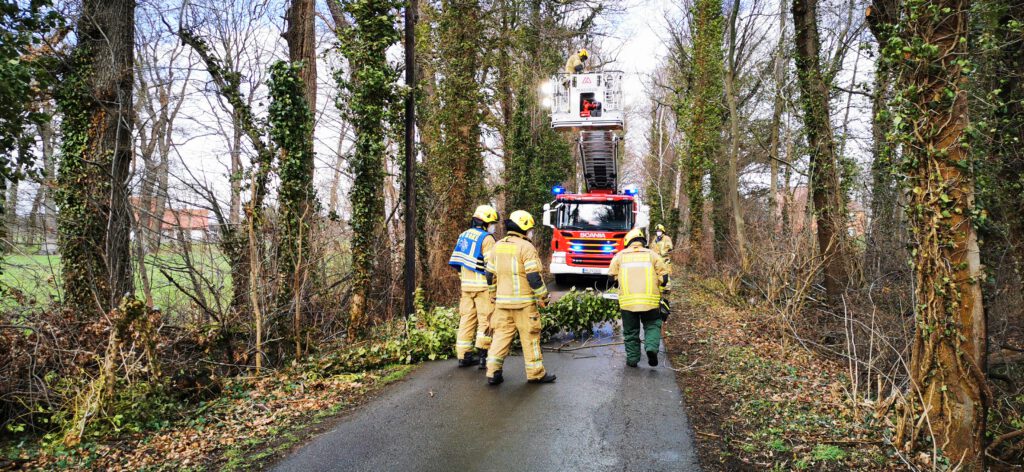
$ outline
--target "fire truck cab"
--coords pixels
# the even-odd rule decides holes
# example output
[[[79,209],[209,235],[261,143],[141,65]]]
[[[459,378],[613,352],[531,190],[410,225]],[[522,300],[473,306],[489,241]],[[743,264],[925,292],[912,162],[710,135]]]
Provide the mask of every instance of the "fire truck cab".
[[[555,200],[544,207],[543,221],[545,225],[552,228],[552,254],[549,269],[560,285],[566,283],[571,276],[586,275],[607,276],[610,262],[616,253],[624,248],[623,239],[629,230],[638,226],[643,227],[647,225],[647,208],[638,201],[634,191],[628,189],[622,194],[598,191],[580,194],[568,194],[556,187]]]

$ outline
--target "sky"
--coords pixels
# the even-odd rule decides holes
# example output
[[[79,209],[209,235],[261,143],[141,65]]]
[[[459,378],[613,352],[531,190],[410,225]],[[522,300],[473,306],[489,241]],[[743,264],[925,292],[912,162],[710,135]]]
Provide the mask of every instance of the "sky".
[[[666,43],[668,25],[682,16],[681,2],[666,0],[623,0],[624,11],[602,19],[599,25],[608,34],[597,38],[591,48],[598,51],[601,60],[611,62],[605,67],[622,70],[626,74],[623,86],[626,106],[633,111],[627,117],[626,156],[642,156],[646,152],[649,100],[647,93],[650,76],[669,53]],[[174,155],[171,162],[173,175],[208,182],[226,201],[229,161],[225,141],[210,124],[225,114],[213,102],[194,90],[188,97],[176,130]],[[316,134],[317,169],[316,183],[321,201],[327,201],[329,183],[335,171],[335,157],[338,151],[340,115],[334,104],[337,91],[331,72],[339,66],[337,54],[321,54],[318,64],[319,95]],[[279,35],[282,12],[270,11],[263,18],[255,34],[263,44],[255,63],[267,66],[276,59],[286,57],[284,43]],[[863,138],[870,116],[863,103],[853,103],[851,129],[853,153],[864,155],[866,147]],[[856,47],[837,82],[844,87],[850,87],[852,66],[859,56],[860,70],[857,81],[863,82],[869,76],[871,60],[865,60],[860,49]],[[27,213],[37,186],[27,183],[22,186],[19,213]],[[322,22],[318,22],[321,51],[329,51],[333,45],[333,37]],[[212,91],[204,72],[194,72],[191,80],[195,81],[194,89]],[[744,177],[745,187],[761,185],[765,178],[754,171]],[[501,161],[492,155],[489,160],[490,182],[494,183]],[[638,173],[627,170],[636,163],[626,163],[622,174],[627,175],[625,184],[637,184]],[[261,91],[254,105],[258,115],[265,115],[267,100]],[[397,62],[402,55],[399,46],[388,53]],[[178,195],[187,195],[183,182],[178,182]],[[346,152],[351,144],[347,139],[341,146],[342,152]],[[771,0],[766,0],[769,13],[776,8]],[[834,101],[834,105],[845,106],[845,100]],[[346,178],[342,181],[345,188],[350,181]],[[140,9],[151,3],[143,2]]]

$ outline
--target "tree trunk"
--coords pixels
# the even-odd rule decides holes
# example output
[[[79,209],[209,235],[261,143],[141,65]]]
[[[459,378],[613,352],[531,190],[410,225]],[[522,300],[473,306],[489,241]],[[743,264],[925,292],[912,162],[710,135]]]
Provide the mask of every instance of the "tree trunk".
[[[304,176],[293,175],[283,169],[280,173],[282,181],[281,209],[283,220],[287,227],[282,228],[284,236],[282,245],[291,247],[283,247],[278,265],[283,277],[281,304],[292,311],[291,335],[294,339],[296,359],[302,355],[301,334],[307,296],[311,282],[310,263],[310,235],[316,211],[315,192],[312,187],[315,168],[313,145],[313,123],[316,113],[317,94],[315,27],[315,0],[292,0],[286,13],[287,29],[283,34],[289,49],[289,59],[293,65],[301,63],[303,67],[297,72],[302,85],[310,123],[306,138],[307,155],[303,156]],[[289,199],[285,188],[302,193],[298,200]],[[280,158],[283,166],[287,159],[298,158],[294,154]]]
[[[434,195],[443,196],[434,200],[434,213],[429,219],[448,222],[437,228],[436,235],[431,238],[430,267],[445,267],[453,246],[459,235],[465,228],[476,205],[482,203],[485,196],[483,181],[484,165],[480,142],[481,118],[479,88],[476,78],[480,67],[479,45],[482,40],[479,3],[475,0],[445,1],[441,2],[436,25],[438,38],[436,55],[437,71],[440,75],[436,87],[437,100],[432,121],[438,128],[436,149],[427,166]],[[439,302],[450,302],[449,294],[458,293],[458,279],[454,271],[446,270],[434,274],[431,286],[432,300]]]
[[[350,195],[352,210],[351,224],[353,236],[351,241],[353,263],[352,290],[348,331],[350,340],[366,330],[369,303],[373,301],[377,264],[377,252],[381,247],[380,242],[385,239],[384,202],[382,197],[387,153],[386,140],[388,107],[394,103],[393,81],[397,79],[397,74],[391,67],[385,54],[388,47],[398,42],[400,36],[395,27],[395,13],[389,5],[381,3],[343,2],[343,6],[354,21],[352,30],[338,37],[342,53],[350,62],[351,78],[343,83],[351,98],[343,110],[353,129],[355,142],[350,163],[353,174],[353,185]]]
[[[741,270],[745,272],[750,269],[746,251],[745,227],[740,200],[738,185],[739,132],[738,93],[736,82],[739,71],[737,61],[737,22],[740,5],[739,0],[734,0],[730,13],[729,27],[728,62],[725,77],[725,84],[726,98],[730,119],[730,148],[726,178],[726,194],[725,202],[728,206],[731,216],[730,232],[735,262],[739,262]]]
[[[906,119],[903,164],[910,192],[909,213],[914,251],[916,331],[911,356],[912,413],[928,416],[927,424],[933,434],[932,444],[954,464],[963,464],[964,470],[984,471],[984,439],[988,394],[985,375],[986,327],[982,302],[979,248],[971,215],[975,209],[972,166],[965,142],[968,119],[966,84],[968,79],[959,62],[967,55],[968,0],[944,0],[927,4],[904,4],[907,44],[924,44],[897,59],[902,67],[901,88],[908,105],[901,111]],[[914,445],[921,422],[912,417],[903,419],[911,436],[899,438]]]
[[[10,244],[12,248],[16,245],[18,237],[20,232],[18,226],[17,209],[19,201],[19,196],[20,180],[8,181],[6,192],[6,198],[4,204],[4,219],[2,223],[6,227],[7,236],[4,244]]]
[[[242,127],[237,118],[232,121],[232,142],[230,150],[230,157],[231,161],[230,166],[231,171],[230,182],[230,196],[229,223],[234,227],[238,227],[242,220],[242,174],[244,167],[241,157],[241,142],[243,134]]]
[[[127,186],[132,155],[133,106],[134,0],[84,0],[77,28],[78,42],[70,76],[65,78],[62,104],[64,139],[59,181],[61,191],[59,223],[64,285],[67,306],[76,308],[80,317],[106,312],[117,306],[121,297],[132,292],[129,240],[131,218]]]
[[[299,75],[303,82],[305,98],[312,116],[316,117],[317,87],[315,19],[316,13],[314,0],[292,0],[286,13],[287,29],[282,35],[286,40],[289,51],[289,60],[293,63],[304,62]]]
[[[840,183],[840,174],[830,120],[829,95],[830,84],[826,82],[820,62],[820,43],[817,21],[817,0],[794,0],[792,10],[794,20],[796,53],[796,65],[810,158],[811,199],[813,203],[817,227],[818,250],[823,258],[826,294],[830,302],[837,303],[848,281],[846,254],[846,220],[845,199]]]
[[[785,104],[784,89],[786,62],[786,23],[787,13],[785,0],[781,0],[779,7],[779,37],[773,69],[773,76],[776,89],[775,93],[770,131],[769,158],[770,175],[768,201],[769,222],[771,234],[777,237],[781,234],[780,207],[778,200],[779,189],[778,182],[779,177],[781,120]]]
[[[686,102],[678,113],[680,121],[687,124],[688,152],[687,173],[687,187],[690,203],[690,263],[701,261],[705,253],[702,249],[704,241],[703,222],[705,208],[704,177],[711,173],[712,225],[715,236],[713,259],[720,259],[722,244],[728,222],[728,209],[722,205],[723,187],[719,163],[722,149],[723,102],[722,25],[722,0],[697,0],[694,5],[693,24],[693,66],[692,80]]]
[[[905,250],[907,238],[899,204],[900,193],[894,174],[895,169],[893,160],[894,154],[888,141],[888,135],[892,131],[891,118],[885,115],[888,111],[888,102],[891,97],[892,73],[887,62],[881,57],[876,63],[874,91],[872,97],[872,160],[871,175],[872,179],[871,222],[865,254],[865,274],[873,279],[890,278],[893,274],[904,272],[908,255]],[[874,0],[867,10],[867,24],[881,51],[888,39],[887,32],[895,20],[899,6],[897,0]]]

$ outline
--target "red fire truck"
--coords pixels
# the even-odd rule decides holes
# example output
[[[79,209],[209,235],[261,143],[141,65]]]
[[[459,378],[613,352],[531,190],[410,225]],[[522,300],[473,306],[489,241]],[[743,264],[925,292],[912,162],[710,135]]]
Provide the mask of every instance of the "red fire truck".
[[[570,277],[584,275],[607,275],[611,259],[623,246],[623,238],[631,228],[648,226],[648,210],[639,200],[635,187],[618,188],[618,163],[622,139],[614,132],[622,130],[624,122],[621,87],[622,71],[606,71],[586,74],[561,74],[552,79],[552,127],[557,130],[578,133],[576,150],[582,165],[584,188],[577,193],[570,193],[562,186],[553,187],[554,200],[544,206],[543,225],[552,228],[552,255],[549,268],[559,284],[567,283]]]

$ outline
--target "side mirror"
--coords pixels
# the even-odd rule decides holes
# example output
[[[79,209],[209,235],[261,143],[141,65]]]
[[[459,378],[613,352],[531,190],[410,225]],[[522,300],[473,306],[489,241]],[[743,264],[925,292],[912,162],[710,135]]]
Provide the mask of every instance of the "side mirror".
[[[549,227],[553,227],[551,221],[551,206],[549,203],[545,203],[543,206],[542,225]]]

